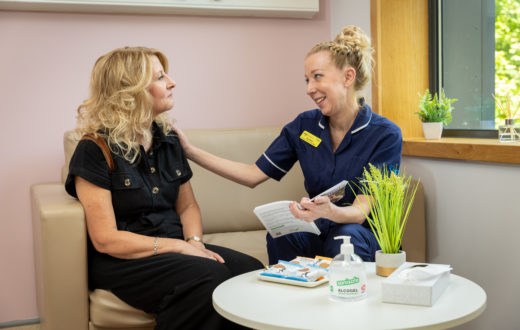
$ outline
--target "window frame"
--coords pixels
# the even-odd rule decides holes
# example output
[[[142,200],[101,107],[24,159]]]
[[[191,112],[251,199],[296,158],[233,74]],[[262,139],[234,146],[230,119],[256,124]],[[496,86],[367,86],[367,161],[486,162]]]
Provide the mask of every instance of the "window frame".
[[[429,88],[432,93],[439,93],[442,85],[442,66],[443,68],[442,57],[442,0],[428,0],[428,14],[429,60]],[[449,128],[444,128],[442,135],[444,137],[460,137],[471,138],[494,139],[498,139],[498,130],[494,129],[471,129]]]
[[[498,139],[458,138],[443,137],[439,140],[426,140],[423,136],[420,119],[414,114],[417,110],[417,95],[428,87],[429,80],[428,37],[428,0],[371,0],[370,8],[371,12],[371,29],[372,43],[375,48],[375,67],[372,83],[372,102],[374,111],[388,118],[400,126],[403,134],[403,157],[418,157],[427,159],[471,161],[491,163],[500,163],[520,165],[520,143],[500,143]],[[414,70],[409,70],[410,66],[414,66]]]

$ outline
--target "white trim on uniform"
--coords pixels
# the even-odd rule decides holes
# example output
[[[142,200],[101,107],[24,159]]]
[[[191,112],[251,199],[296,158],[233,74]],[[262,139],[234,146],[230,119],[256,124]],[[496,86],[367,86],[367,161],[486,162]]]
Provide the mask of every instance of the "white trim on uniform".
[[[282,172],[285,173],[287,173],[287,171],[283,169],[278,166],[271,160],[270,159],[265,153],[264,151],[263,155],[269,162],[270,163],[276,168]]]
[[[367,122],[363,125],[352,131],[351,134],[352,135],[360,131],[368,126],[371,120],[372,116],[372,111],[370,114],[370,117]]]

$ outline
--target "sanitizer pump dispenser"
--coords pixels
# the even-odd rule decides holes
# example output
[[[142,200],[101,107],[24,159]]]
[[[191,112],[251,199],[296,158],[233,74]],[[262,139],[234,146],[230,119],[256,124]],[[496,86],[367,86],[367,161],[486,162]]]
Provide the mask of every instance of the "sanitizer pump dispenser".
[[[340,254],[334,257],[330,265],[328,275],[329,279],[330,299],[338,301],[353,301],[360,300],[366,297],[367,281],[365,266],[362,259],[358,255],[354,254],[354,248],[350,241],[350,236],[336,236],[335,239],[344,239],[340,249]]]

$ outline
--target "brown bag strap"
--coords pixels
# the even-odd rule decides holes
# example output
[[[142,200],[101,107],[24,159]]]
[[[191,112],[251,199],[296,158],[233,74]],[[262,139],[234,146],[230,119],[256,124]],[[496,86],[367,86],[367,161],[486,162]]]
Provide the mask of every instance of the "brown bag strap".
[[[97,135],[95,136],[91,134],[86,134],[80,139],[83,140],[90,140],[97,144],[100,149],[101,149],[109,167],[110,171],[110,173],[112,172],[114,168],[114,164],[112,156],[108,146],[106,142],[101,136]]]

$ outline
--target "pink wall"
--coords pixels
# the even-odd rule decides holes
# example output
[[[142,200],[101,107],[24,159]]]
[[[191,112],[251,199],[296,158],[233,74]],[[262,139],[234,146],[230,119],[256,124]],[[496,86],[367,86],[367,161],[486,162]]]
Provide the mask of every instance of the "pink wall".
[[[320,0],[320,14],[311,20],[285,19],[198,17],[190,16],[141,16],[8,12],[0,11],[0,93],[2,118],[0,125],[3,160],[0,164],[0,208],[1,212],[0,249],[0,323],[39,317],[36,309],[29,192],[31,183],[59,180],[60,167],[64,160],[62,149],[62,133],[75,125],[75,109],[86,96],[91,67],[98,56],[114,48],[129,45],[143,45],[160,49],[170,58],[172,75],[177,84],[174,94],[176,105],[172,113],[182,128],[243,127],[282,125],[300,112],[314,106],[305,94],[303,75],[303,59],[307,50],[317,42],[330,39],[329,0]]]

